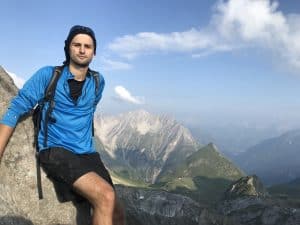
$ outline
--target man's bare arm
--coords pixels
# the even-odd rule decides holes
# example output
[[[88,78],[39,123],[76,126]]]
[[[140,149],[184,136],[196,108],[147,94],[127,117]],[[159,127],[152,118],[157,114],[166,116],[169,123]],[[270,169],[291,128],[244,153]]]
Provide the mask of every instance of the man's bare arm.
[[[0,161],[1,159],[3,154],[6,146],[14,130],[15,129],[11,127],[3,124],[0,124]]]

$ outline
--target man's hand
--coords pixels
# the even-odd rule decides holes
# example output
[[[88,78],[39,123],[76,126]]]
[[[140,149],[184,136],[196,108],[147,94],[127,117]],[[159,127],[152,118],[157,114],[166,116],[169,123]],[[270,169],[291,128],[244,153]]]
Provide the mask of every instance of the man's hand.
[[[11,127],[3,124],[0,124],[0,161],[1,159],[3,154],[6,146],[14,130],[15,129]]]

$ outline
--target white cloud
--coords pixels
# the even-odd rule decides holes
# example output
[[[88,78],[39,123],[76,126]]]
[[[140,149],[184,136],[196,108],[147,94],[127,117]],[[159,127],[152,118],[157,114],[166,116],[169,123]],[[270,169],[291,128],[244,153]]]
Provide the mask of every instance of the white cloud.
[[[116,39],[107,47],[111,50],[117,52],[122,56],[128,58],[132,58],[138,55],[145,53],[150,53],[158,51],[173,52],[188,52],[192,51],[196,49],[201,49],[212,48],[215,42],[213,37],[209,34],[192,28],[190,30],[182,32],[175,32],[168,34],[160,34],[152,32],[147,32],[139,33],[135,35],[128,35]]]
[[[109,60],[111,59],[106,58],[102,57],[104,58],[101,58],[101,62],[103,69],[108,71],[115,70],[127,70],[132,68],[133,67],[129,64],[124,62]]]
[[[123,101],[135,104],[144,104],[144,97],[133,96],[127,89],[122,86],[116,86],[115,89],[115,93],[117,94],[117,98]]]
[[[10,76],[13,80],[15,84],[19,89],[22,88],[25,82],[25,80],[15,74],[10,72],[6,70],[5,70]]]
[[[120,55],[129,59],[144,54],[148,54],[162,52],[178,52],[191,54],[194,57],[202,57],[206,55],[220,51],[233,51],[240,48],[252,47],[263,48],[284,59],[285,62],[297,68],[300,68],[300,24],[300,14],[289,15],[285,15],[278,9],[279,5],[277,1],[265,0],[228,0],[230,1],[219,0],[215,5],[211,19],[207,26],[201,29],[191,28],[182,32],[163,33],[147,32],[139,33],[116,38],[113,42],[108,45],[108,49]]]
[[[285,15],[277,9],[279,5],[277,1],[263,0],[231,0],[227,3],[222,1],[216,6],[217,12],[212,20],[216,26],[217,30],[224,41],[228,41],[232,45],[237,42],[241,43],[245,46],[251,45],[260,48],[264,48],[273,52],[278,56],[284,59],[284,61],[295,68],[300,68],[300,47],[299,40],[300,36],[299,25],[300,20],[299,15]]]
[[[244,41],[259,40],[270,40],[274,38],[278,35],[287,33],[287,27],[286,20],[284,16],[280,11],[276,11],[278,7],[278,3],[276,1],[272,2],[268,0],[231,0],[227,2],[220,1],[216,6],[216,13],[212,19],[217,21],[215,21],[215,25],[218,29],[222,36],[231,39],[237,35],[241,37]],[[276,36],[274,37],[274,33]]]

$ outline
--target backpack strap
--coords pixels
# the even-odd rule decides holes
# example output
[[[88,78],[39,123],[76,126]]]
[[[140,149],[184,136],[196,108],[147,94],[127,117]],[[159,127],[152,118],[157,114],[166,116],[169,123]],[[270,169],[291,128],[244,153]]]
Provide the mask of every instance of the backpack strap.
[[[64,66],[56,66],[54,69],[51,79],[46,89],[44,97],[33,109],[33,117],[35,137],[34,138],[34,142],[36,149],[36,160],[37,182],[37,186],[39,199],[43,199],[42,185],[41,180],[40,159],[39,154],[38,135],[41,125],[43,107],[48,100],[49,104],[49,107],[46,112],[45,119],[44,127],[45,131],[45,137],[43,145],[45,146],[47,145],[48,129],[48,123],[55,104],[54,103],[54,96],[57,83],[62,71],[63,67]]]
[[[49,102],[49,106],[46,112],[45,117],[44,127],[45,135],[43,146],[46,147],[47,147],[48,135],[48,125],[49,121],[51,122],[55,122],[55,119],[52,118],[51,115],[55,105],[54,97],[57,84],[58,80],[60,77],[63,67],[64,66],[56,66],[54,69],[52,77],[50,82],[45,92],[44,101],[45,102]]]
[[[100,76],[98,72],[96,71],[90,70],[89,68],[89,71],[92,75],[94,79],[95,83],[95,95],[96,97],[99,91],[100,81]],[[94,127],[94,117],[92,120],[92,136],[94,137],[95,130]],[[95,99],[94,107],[96,107],[96,101]]]
[[[95,82],[95,94],[96,96],[99,90],[100,83],[99,72],[95,71],[89,69],[89,71],[93,77]]]
[[[60,77],[61,73],[63,69],[63,66],[56,66],[54,69],[51,80],[50,81],[45,92],[45,96],[44,97],[46,101],[53,100],[57,83],[57,82]]]

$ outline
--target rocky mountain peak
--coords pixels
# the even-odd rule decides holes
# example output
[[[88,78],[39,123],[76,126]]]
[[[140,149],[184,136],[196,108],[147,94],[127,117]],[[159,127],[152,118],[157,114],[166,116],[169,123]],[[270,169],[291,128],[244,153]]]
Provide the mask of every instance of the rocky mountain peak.
[[[5,99],[9,99],[9,95],[13,96],[17,93],[18,89],[14,83],[13,79],[12,79],[2,66],[0,66],[0,86],[3,91],[2,95],[3,94],[5,98]]]
[[[251,175],[253,176],[248,176],[240,178],[240,179],[233,183],[227,191],[226,190],[225,197],[227,199],[233,199],[241,197],[248,196],[264,197],[269,196],[269,194],[266,190],[262,183],[256,175]]]
[[[217,152],[221,152],[217,149],[219,148],[213,143],[209,143],[207,146],[211,148],[213,150]]]
[[[142,177],[147,180],[153,182],[161,171],[165,164],[176,158],[182,160],[192,153],[196,151],[199,144],[193,138],[189,130],[170,117],[166,116],[160,116],[152,114],[144,110],[139,110],[122,114],[117,116],[103,117],[98,116],[95,120],[96,135],[101,143],[103,154],[109,155],[108,160],[112,159],[121,161],[128,165],[126,167],[137,169],[142,168],[142,170],[148,174]],[[128,169],[123,168],[124,171],[128,171]]]
[[[165,137],[168,138],[173,138],[172,134],[176,135],[179,138],[183,138],[193,144],[197,144],[196,143],[189,130],[181,125],[173,119],[169,117],[165,116],[160,116],[152,114],[144,110],[137,110],[115,116],[101,117],[97,115],[95,124],[96,130],[97,135],[108,151],[113,152],[117,147],[117,139],[131,138],[127,136],[131,133],[134,133],[139,136],[160,136],[159,140],[162,139],[161,135],[166,135],[166,131],[170,134]],[[128,140],[124,142],[119,142],[118,146],[128,144]],[[159,141],[157,138],[156,141]]]

